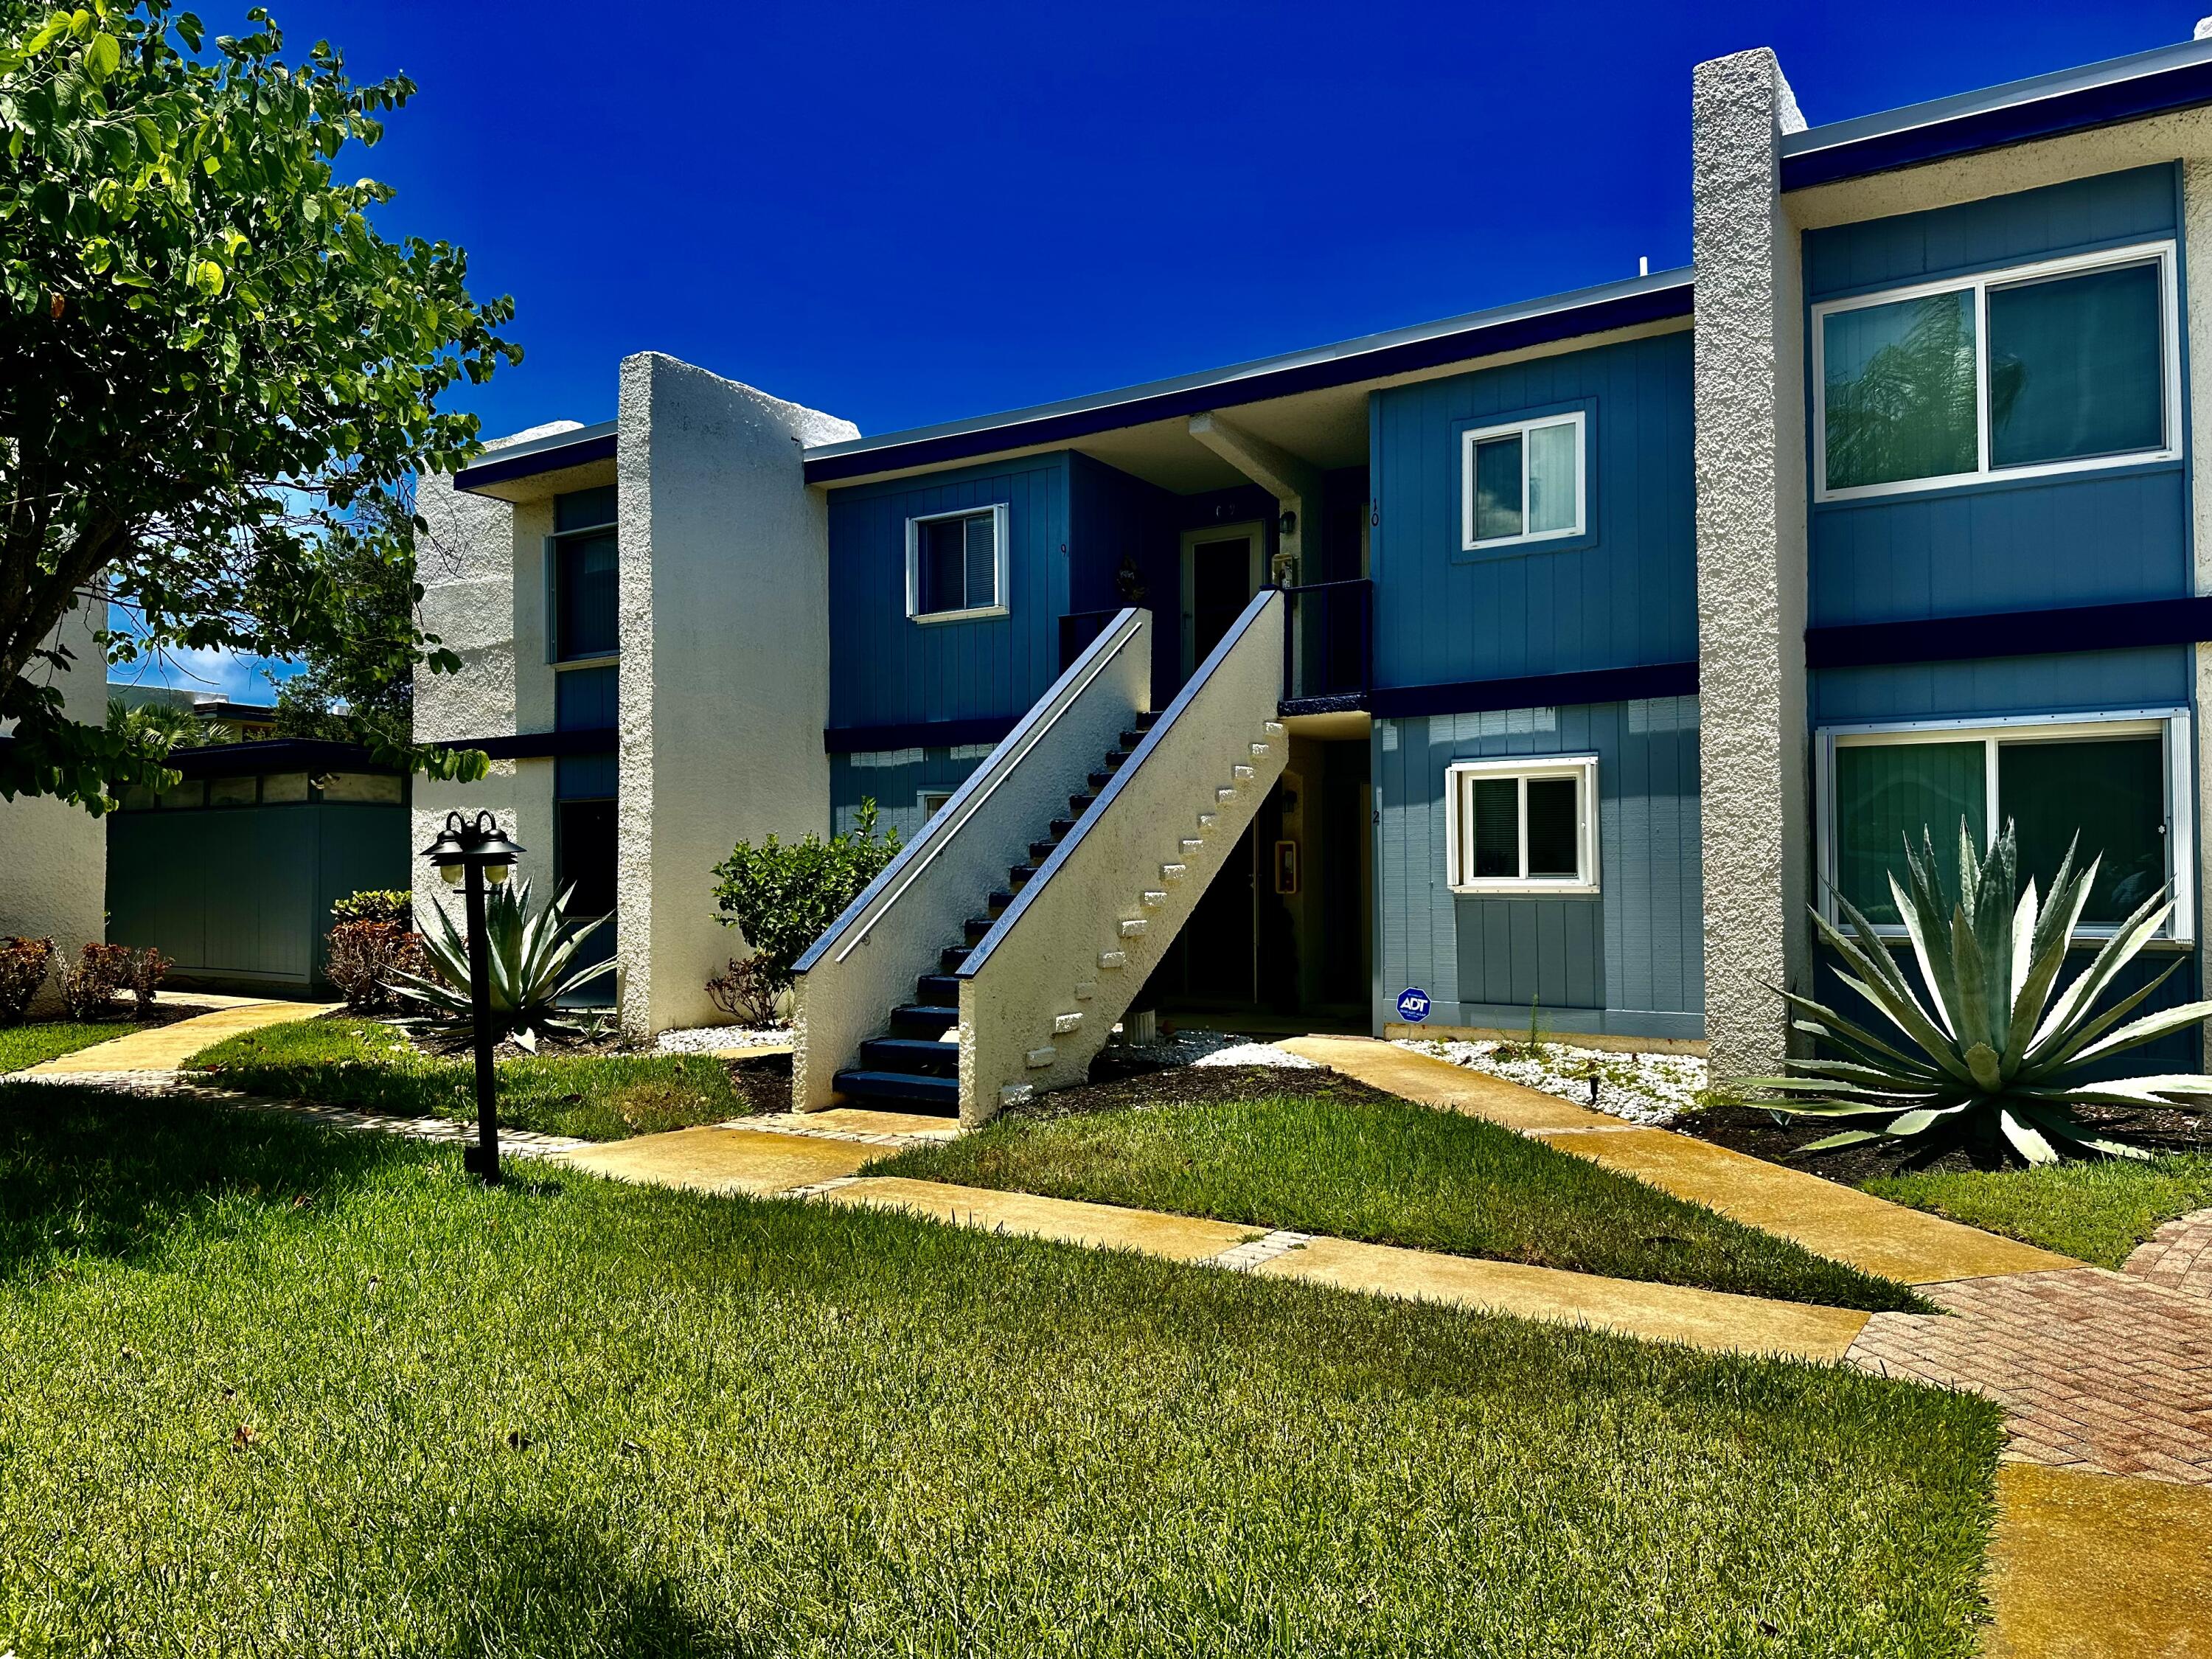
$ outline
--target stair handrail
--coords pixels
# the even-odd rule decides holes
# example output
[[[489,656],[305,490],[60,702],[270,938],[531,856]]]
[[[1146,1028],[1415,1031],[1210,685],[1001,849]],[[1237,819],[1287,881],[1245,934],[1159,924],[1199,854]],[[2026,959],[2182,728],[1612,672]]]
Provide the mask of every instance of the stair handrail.
[[[1152,752],[1167,740],[1177,719],[1198,696],[1212,675],[1271,605],[1282,603],[1281,591],[1267,586],[1254,597],[1105,786],[957,970],[955,978],[973,979],[988,958],[1109,809]]]

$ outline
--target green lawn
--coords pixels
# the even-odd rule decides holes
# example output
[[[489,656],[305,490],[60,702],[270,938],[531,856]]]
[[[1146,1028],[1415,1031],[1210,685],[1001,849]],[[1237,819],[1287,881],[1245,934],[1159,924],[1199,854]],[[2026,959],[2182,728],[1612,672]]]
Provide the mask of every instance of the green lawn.
[[[1917,1207],[2116,1270],[2165,1221],[2191,1211],[2212,1207],[2212,1156],[2189,1153],[2142,1162],[2124,1159],[1971,1173],[1919,1173],[1876,1178],[1864,1182],[1866,1190],[1893,1202]]]
[[[474,1121],[473,1072],[465,1058],[429,1056],[413,1049],[392,1027],[370,1019],[319,1018],[274,1026],[224,1040],[193,1056],[188,1065],[217,1073],[222,1084],[239,1090],[406,1115],[435,1115]],[[509,1127],[601,1141],[723,1121],[749,1113],[720,1062],[704,1055],[550,1055],[501,1060],[498,1065],[500,1121]]]
[[[1482,1120],[1399,1101],[1288,1095],[1280,1097],[1116,1111],[1049,1120],[1008,1116],[949,1144],[909,1150],[870,1165],[870,1172],[1103,1202],[1631,1279],[1688,1285],[1781,1299],[1875,1310],[1923,1310],[1927,1305],[1905,1286],[1867,1274]]]
[[[145,1028],[136,1021],[109,1021],[95,1023],[55,1021],[0,1028],[0,1074],[18,1071]]]
[[[503,1189],[464,1182],[454,1151],[201,1104],[19,1086],[0,1096],[0,1652],[363,1655],[1966,1655],[1975,1649],[2000,1413],[1992,1403],[1834,1368],[1731,1358],[948,1227],[896,1214],[628,1188],[523,1161]]]

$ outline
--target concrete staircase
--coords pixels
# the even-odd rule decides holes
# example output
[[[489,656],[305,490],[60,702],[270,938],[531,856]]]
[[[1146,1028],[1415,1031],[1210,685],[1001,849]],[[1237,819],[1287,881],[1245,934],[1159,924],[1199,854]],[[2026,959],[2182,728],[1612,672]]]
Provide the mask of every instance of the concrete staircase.
[[[1095,1056],[1226,860],[1284,767],[1288,745],[1277,717],[1284,602],[1272,589],[1255,598],[1168,708],[1155,717],[1142,708],[1149,678],[1149,616],[1124,611],[909,846],[799,963],[794,1104],[802,1111],[855,1099],[951,1113],[974,1124],[1033,1091],[1083,1082]]]

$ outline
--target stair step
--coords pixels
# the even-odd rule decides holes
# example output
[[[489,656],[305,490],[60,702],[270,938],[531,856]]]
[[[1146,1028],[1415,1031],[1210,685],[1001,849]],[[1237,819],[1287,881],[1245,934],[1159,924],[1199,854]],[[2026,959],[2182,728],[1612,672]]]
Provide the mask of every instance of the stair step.
[[[1255,769],[1247,764],[1237,764],[1232,768],[1232,776],[1239,785],[1254,781],[1256,775]]]
[[[1012,903],[1014,896],[1010,890],[995,890],[988,896],[987,903],[994,917]]]
[[[891,1016],[892,1035],[899,1037],[933,1038],[957,1026],[958,1016],[957,1004],[916,1003],[900,1006],[893,1009]]]
[[[932,1039],[888,1037],[864,1041],[860,1052],[864,1070],[930,1076],[957,1076],[960,1053],[959,1044]]]
[[[1075,820],[1072,817],[1063,817],[1052,820],[1049,828],[1055,839],[1065,836],[1073,827]]]
[[[1109,770],[1095,770],[1087,775],[1086,781],[1092,793],[1101,792],[1111,782],[1114,774]]]
[[[1271,738],[1282,737],[1287,729],[1285,724],[1276,720],[1263,721],[1263,732]]]
[[[1179,847],[1187,858],[1195,854],[1203,849],[1205,843],[1203,837],[1188,837],[1180,839]]]
[[[1125,750],[1132,750],[1141,742],[1144,733],[1141,730],[1124,730],[1119,733],[1119,740],[1121,749]]]
[[[1073,794],[1068,797],[1071,812],[1079,818],[1097,799],[1096,792],[1085,792]]]
[[[1050,840],[1034,842],[1030,844],[1028,850],[1032,861],[1040,864],[1048,857],[1058,843],[1057,838]]]
[[[1133,722],[1139,732],[1148,732],[1158,721],[1160,717],[1157,711],[1139,712],[1133,716]]]
[[[1146,890],[1141,896],[1141,901],[1146,908],[1158,908],[1166,903],[1170,896],[1166,891],[1159,890]]]
[[[971,916],[964,920],[963,924],[969,947],[972,948],[995,924],[995,918],[989,916]]]
[[[1117,770],[1127,763],[1133,750],[1133,743],[1126,743],[1106,755],[1105,763],[1109,769]],[[1135,735],[1124,733],[1125,738]]]
[[[1042,864],[1042,860],[1037,862],[1011,866],[1008,872],[1009,887],[1017,891],[1024,885],[1036,874]]]
[[[1255,757],[1266,756],[1271,750],[1268,743],[1255,741],[1249,744],[1249,752]]]
[[[927,974],[918,977],[916,983],[918,1005],[957,1008],[958,998],[958,980],[947,974]]]
[[[970,953],[970,946],[951,946],[942,950],[939,959],[940,968],[946,975],[955,974]]]
[[[1198,823],[1202,835],[1210,835],[1218,825],[1218,815],[1215,813],[1206,812],[1199,815]]]
[[[1162,878],[1164,883],[1172,884],[1181,882],[1188,874],[1188,866],[1179,862],[1164,863],[1160,867]]]
[[[949,1115],[957,1114],[958,1086],[957,1078],[856,1069],[838,1072],[835,1078],[835,1087],[852,1100],[888,1099],[936,1110]]]
[[[1238,791],[1231,786],[1217,788],[1216,793],[1218,802],[1226,804],[1236,799]]]

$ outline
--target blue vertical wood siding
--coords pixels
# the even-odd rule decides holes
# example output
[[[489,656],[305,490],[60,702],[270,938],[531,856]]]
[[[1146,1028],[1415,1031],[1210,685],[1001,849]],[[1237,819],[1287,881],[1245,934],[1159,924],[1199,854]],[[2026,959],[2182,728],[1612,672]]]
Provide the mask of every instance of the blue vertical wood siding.
[[[1376,901],[1379,939],[1376,1022],[1395,1021],[1398,992],[1419,986],[1435,1000],[1432,1024],[1525,1025],[1532,1001],[1550,1029],[1672,1037],[1702,1036],[1703,981],[1698,702],[1687,698],[1376,721],[1372,755],[1378,816]],[[1454,895],[1445,872],[1445,770],[1453,761],[1495,756],[1575,754],[1599,756],[1601,893],[1595,897],[1511,898]]]
[[[1376,684],[1389,686],[1440,684],[1690,660],[1696,655],[1691,336],[1682,331],[1379,392],[1370,400],[1370,479],[1377,511],[1369,548],[1376,590]],[[1518,550],[1462,552],[1461,434],[1474,427],[1571,407],[1587,411],[1586,536]]]
[[[1812,506],[1808,556],[1809,622],[1822,626],[2184,596],[2191,591],[2190,499],[2185,465],[2175,462],[2008,482],[1998,481]],[[1941,209],[1807,232],[1803,242],[1808,303],[2175,235],[2179,222],[2178,173],[2163,163]],[[1820,418],[1812,384],[1808,313],[1808,422]]]
[[[988,744],[963,749],[935,747],[831,757],[831,833],[848,833],[857,827],[859,808],[865,799],[874,799],[878,808],[878,830],[895,829],[909,841],[927,819],[918,801],[924,792],[949,793],[964,781],[989,751]]]
[[[1117,610],[1125,603],[1115,580],[1126,556],[1133,562],[1145,592],[1141,603],[1152,613],[1152,707],[1164,708],[1180,682],[1180,544],[1177,520],[1181,497],[1085,456],[1070,454],[1069,609],[1073,612]]]
[[[1058,675],[1058,619],[1067,605],[1068,457],[1059,453],[831,492],[828,504],[831,664],[830,725],[863,726],[1018,714],[1030,706]],[[1000,503],[1009,503],[1008,616],[922,624],[906,616],[905,522],[911,516]]]
[[[1814,726],[1909,720],[1964,719],[2185,706],[2192,702],[2192,652],[2187,647],[2157,647],[2130,650],[1814,671],[1808,701]]]

